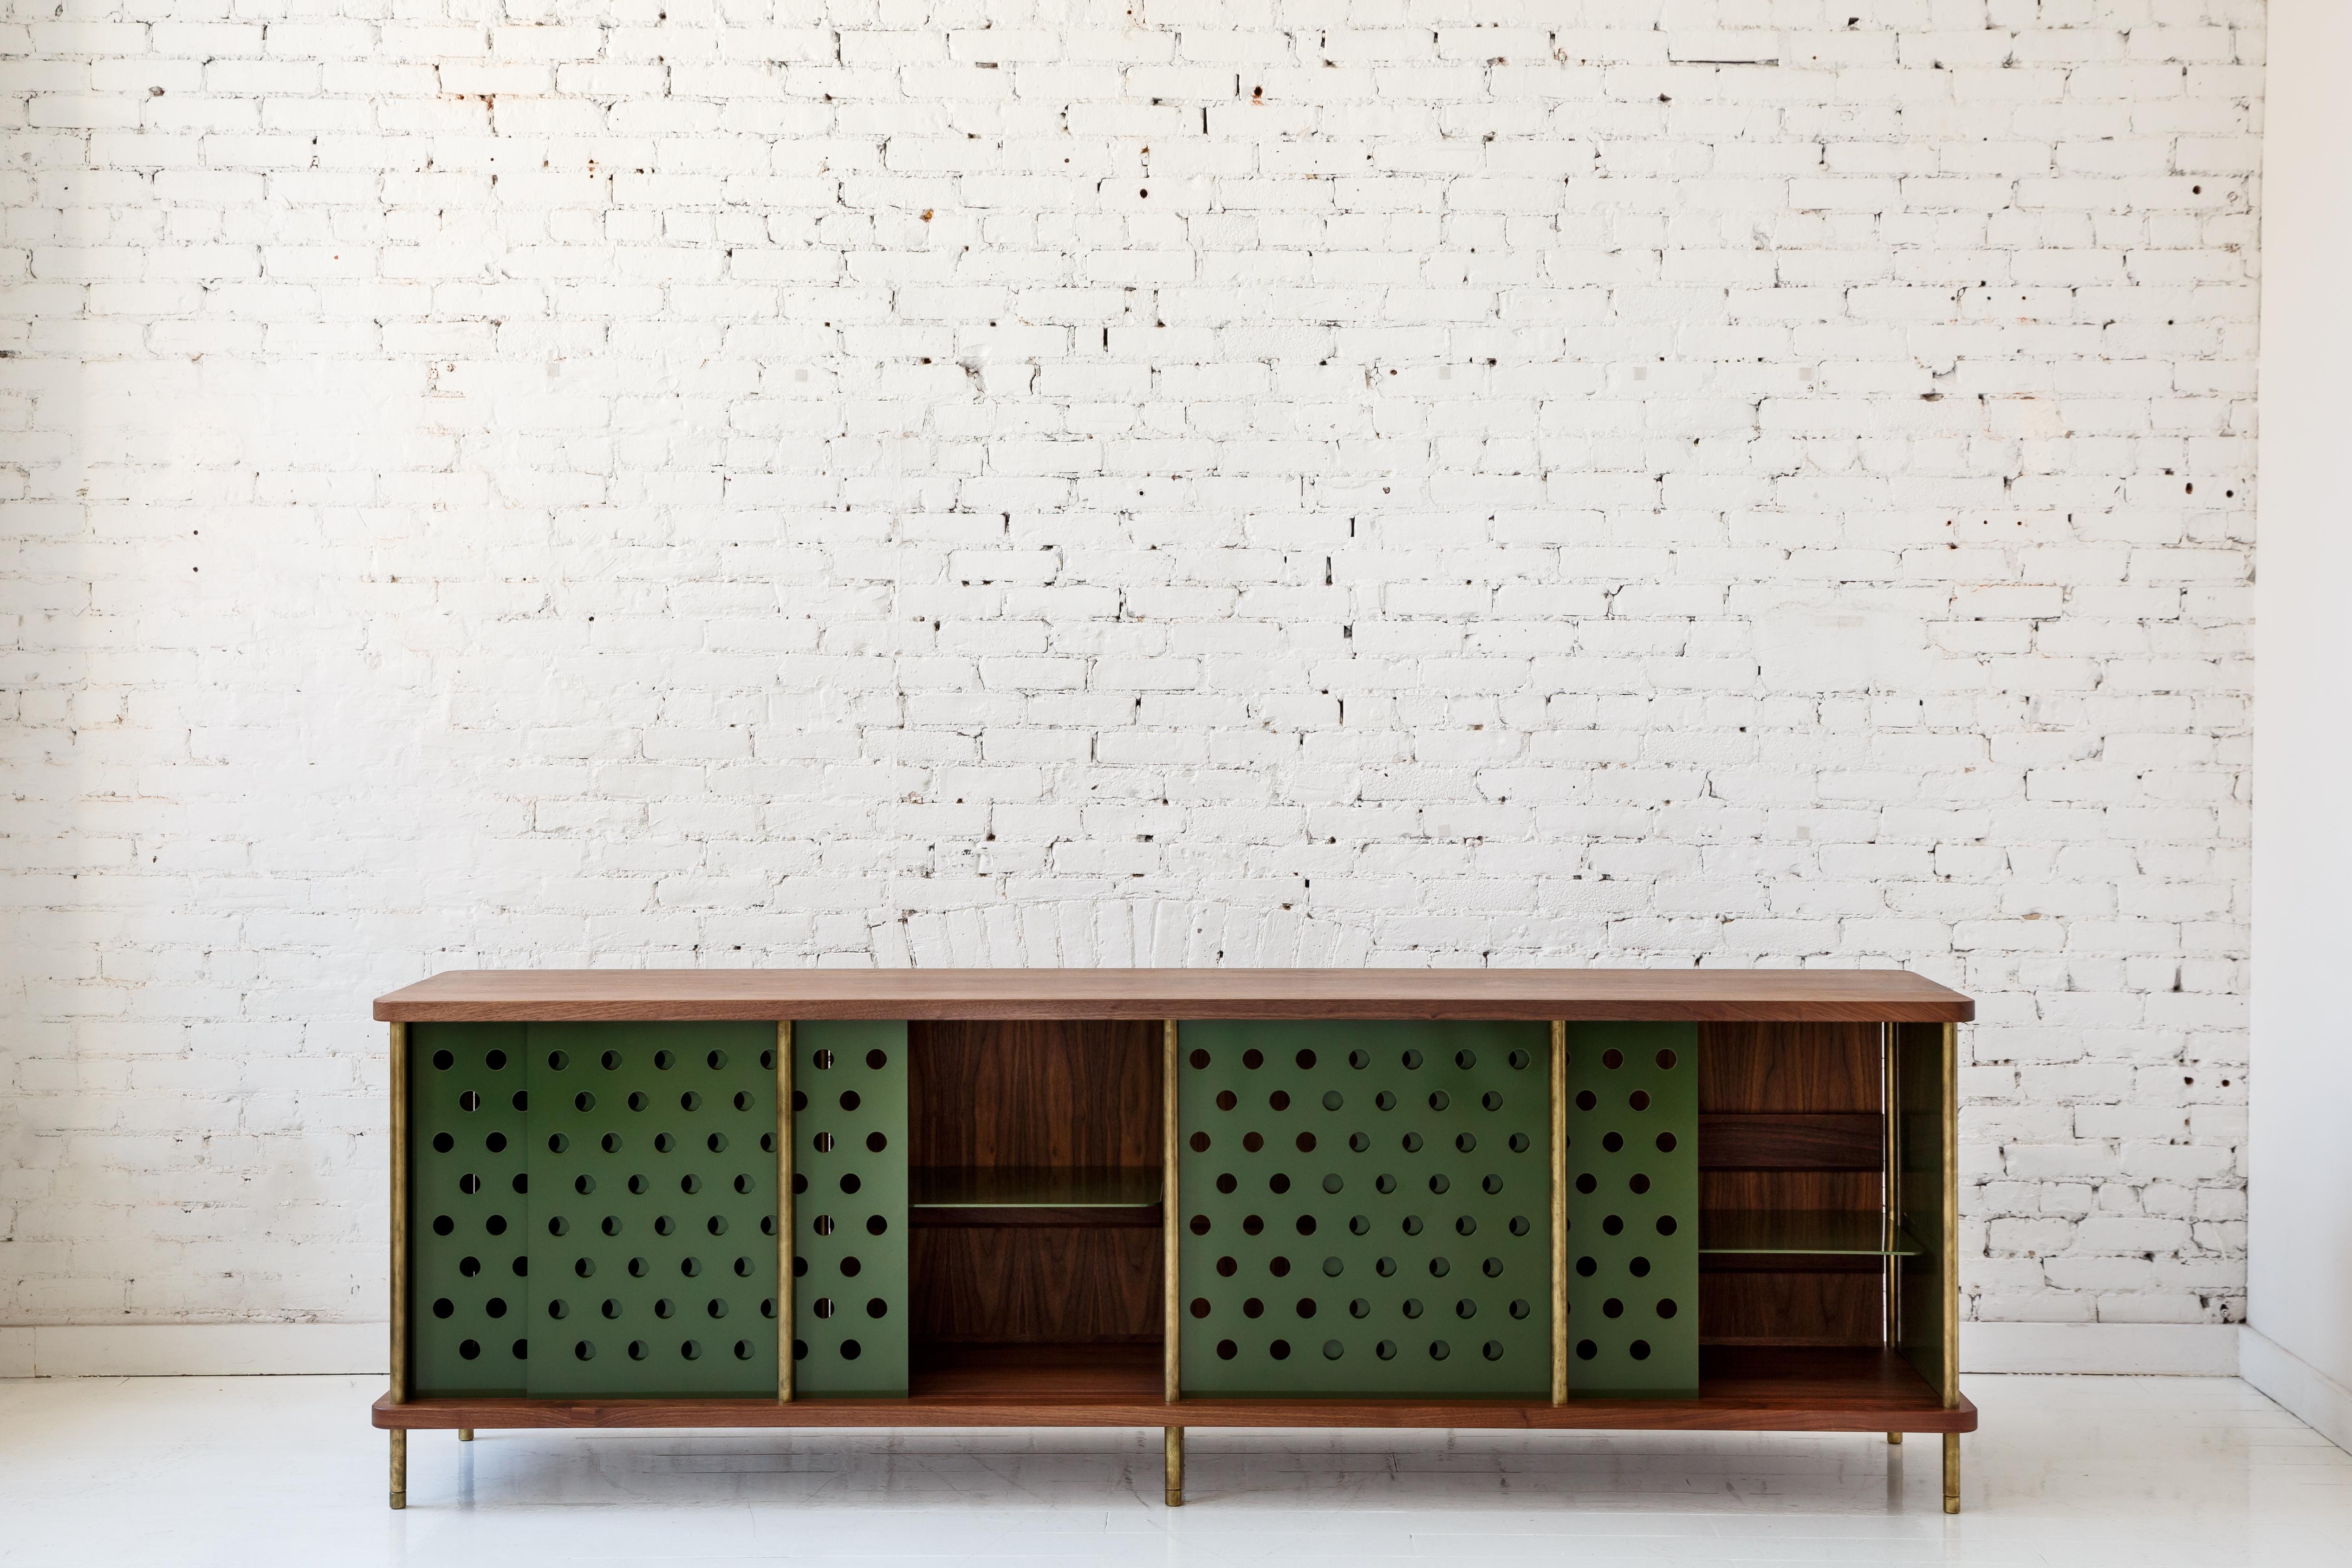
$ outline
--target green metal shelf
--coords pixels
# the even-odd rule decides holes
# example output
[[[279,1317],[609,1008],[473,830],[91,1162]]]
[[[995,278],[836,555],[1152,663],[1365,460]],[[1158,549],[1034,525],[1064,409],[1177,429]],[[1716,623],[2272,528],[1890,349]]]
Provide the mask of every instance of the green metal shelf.
[[[1899,1223],[1890,1226],[1881,1214],[1864,1212],[1781,1210],[1706,1210],[1700,1213],[1698,1250],[1701,1255],[1741,1254],[1844,1255],[1916,1257],[1925,1248]]]

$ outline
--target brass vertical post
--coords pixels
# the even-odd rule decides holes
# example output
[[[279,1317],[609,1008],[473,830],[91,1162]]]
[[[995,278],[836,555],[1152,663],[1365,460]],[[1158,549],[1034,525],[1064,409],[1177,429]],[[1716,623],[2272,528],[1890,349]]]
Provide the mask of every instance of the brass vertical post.
[[[390,1278],[390,1401],[395,1405],[406,1402],[408,1392],[408,1267],[409,1184],[408,1116],[409,1096],[406,1024],[395,1021],[389,1025],[391,1149]],[[404,1435],[394,1433],[394,1507],[404,1506],[405,1448]]]
[[[776,1113],[778,1286],[777,1297],[778,1401],[789,1402],[794,1397],[794,1208],[793,1184],[795,1135],[793,1094],[793,1023],[788,1020],[777,1022],[775,1052],[777,1097]]]
[[[1948,1514],[1957,1514],[1960,1510],[1960,1434],[1954,1432],[1943,1433],[1943,1510]]]
[[[390,1431],[389,1507],[393,1510],[405,1510],[405,1495],[407,1434],[405,1429],[394,1428]]]
[[[1163,1186],[1161,1205],[1163,1238],[1163,1400],[1171,1405],[1179,1400],[1181,1374],[1178,1259],[1181,1211],[1179,1183],[1179,1025],[1171,1018],[1163,1024],[1162,1079]],[[1181,1471],[1181,1428],[1171,1428],[1176,1458],[1170,1462]]]
[[[1943,1120],[1942,1182],[1944,1263],[1943,1317],[1943,1405],[1949,1409],[1959,1404],[1958,1353],[1959,1279],[1958,1135],[1957,1131],[1957,1024],[1943,1025],[1941,1116]],[[1958,1432],[1943,1434],[1944,1512],[1956,1515],[1960,1510],[1960,1445]]]
[[[1181,1426],[1163,1427],[1164,1468],[1164,1495],[1166,1506],[1171,1507],[1181,1506],[1183,1501],[1184,1430]]]
[[[1550,1185],[1551,1292],[1551,1403],[1564,1405],[1568,1397],[1568,1309],[1567,1207],[1565,1198],[1566,1108],[1565,1078],[1567,1062],[1565,1021],[1554,1021],[1551,1026],[1549,1125],[1550,1129],[1549,1178]]]
[[[470,1443],[474,1441],[475,1436],[474,1430],[468,1426],[457,1429],[457,1438],[462,1443]]]
[[[1898,1344],[1901,1333],[1900,1260],[1894,1243],[1901,1226],[1899,1114],[1894,1026],[1883,1022],[1878,1026],[1883,1124],[1882,1243],[1885,1291],[1883,1346],[1891,1351]],[[1888,1445],[1900,1445],[1904,1436],[1899,1430],[1886,1433]]]

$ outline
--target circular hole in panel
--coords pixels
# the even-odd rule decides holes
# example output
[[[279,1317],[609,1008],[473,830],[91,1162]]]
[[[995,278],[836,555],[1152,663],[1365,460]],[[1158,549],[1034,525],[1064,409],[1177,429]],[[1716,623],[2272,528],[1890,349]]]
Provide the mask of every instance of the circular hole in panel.
[[[729,1058],[725,1051],[715,1049],[708,1053],[706,1059],[708,1067],[713,1070],[723,1070],[728,1064]]]
[[[649,1266],[644,1257],[634,1257],[627,1262],[626,1270],[633,1278],[644,1278],[647,1274]]]
[[[1407,1070],[1416,1070],[1423,1065],[1424,1058],[1422,1052],[1416,1048],[1406,1048],[1401,1058],[1402,1064]]]
[[[1374,1266],[1376,1274],[1383,1278],[1392,1277],[1396,1273],[1398,1266],[1394,1258],[1383,1256],[1377,1259]]]
[[[1357,1298],[1349,1301],[1348,1310],[1351,1317],[1360,1320],[1368,1318],[1371,1310],[1370,1304],[1366,1299]]]
[[[1379,1359],[1386,1361],[1394,1359],[1399,1350],[1394,1341],[1381,1340],[1375,1344],[1374,1352]]]
[[[453,1233],[455,1226],[453,1217],[446,1215],[439,1215],[434,1219],[432,1227],[436,1235],[446,1237]]]
[[[1467,1320],[1475,1316],[1477,1309],[1475,1300],[1465,1298],[1457,1300],[1454,1310],[1458,1319]]]
[[[733,1183],[734,1190],[740,1194],[748,1194],[753,1190],[755,1183],[752,1177],[748,1174],[738,1174]]]
[[[1598,1183],[1596,1177],[1589,1173],[1582,1173],[1576,1178],[1575,1186],[1579,1193],[1589,1195],[1597,1191]]]
[[[1475,1053],[1467,1047],[1455,1052],[1454,1062],[1457,1068],[1466,1070],[1475,1067],[1477,1059]]]
[[[1481,1103],[1484,1109],[1489,1112],[1497,1111],[1503,1107],[1503,1100],[1498,1092],[1490,1090],[1481,1095]]]
[[[1431,1258],[1429,1271],[1433,1277],[1443,1278],[1450,1274],[1450,1260],[1441,1256]]]
[[[763,1318],[773,1320],[777,1314],[777,1304],[773,1298],[762,1299],[761,1305],[761,1313]]]
[[[1636,1090],[1632,1093],[1628,1102],[1631,1109],[1637,1112],[1645,1111],[1651,1104],[1651,1098],[1646,1090]]]
[[[1297,1315],[1302,1319],[1310,1319],[1315,1316],[1318,1309],[1318,1302],[1313,1298],[1300,1298],[1296,1304]]]
[[[761,1215],[760,1227],[762,1234],[772,1237],[777,1235],[777,1220],[775,1215]]]
[[[569,1062],[568,1053],[559,1049],[551,1051],[547,1058],[547,1065],[551,1069],[561,1071],[568,1068]]]
[[[1450,1191],[1450,1178],[1442,1172],[1433,1174],[1429,1179],[1429,1190],[1433,1194],[1444,1194]]]
[[[657,1215],[654,1223],[654,1228],[656,1235],[666,1237],[671,1235],[675,1228],[675,1223],[669,1215]]]
[[[835,1302],[830,1297],[820,1297],[812,1304],[812,1310],[814,1316],[820,1320],[828,1320],[835,1315]]]
[[[1457,1135],[1454,1142],[1457,1152],[1475,1152],[1477,1142],[1475,1135],[1466,1131]]]
[[[1368,1152],[1370,1146],[1370,1140],[1369,1135],[1360,1131],[1351,1134],[1349,1140],[1349,1148],[1359,1153]]]
[[[680,1108],[690,1112],[698,1111],[701,1106],[701,1097],[698,1092],[690,1090],[683,1093],[680,1098]]]
[[[1590,1339],[1580,1341],[1576,1348],[1576,1352],[1580,1359],[1591,1361],[1598,1355],[1598,1345]]]
[[[749,1111],[754,1103],[752,1098],[748,1092],[740,1091],[733,1097],[732,1103],[738,1111]]]
[[[1243,1228],[1244,1235],[1256,1236],[1263,1232],[1265,1223],[1261,1215],[1250,1215],[1244,1217]]]
[[[1383,1111],[1393,1110],[1397,1102],[1397,1098],[1391,1091],[1381,1090],[1374,1096],[1374,1103],[1377,1109]]]
[[[1334,1361],[1340,1359],[1344,1353],[1344,1348],[1340,1341],[1334,1339],[1325,1341],[1322,1351],[1325,1359]]]
[[[681,1178],[680,1186],[682,1192],[690,1195],[698,1194],[702,1189],[703,1184],[698,1174],[689,1173]]]
[[[1584,1256],[1578,1259],[1575,1266],[1578,1276],[1584,1278],[1591,1278],[1597,1272],[1597,1261],[1590,1256]]]
[[[593,1193],[596,1184],[593,1176],[583,1173],[576,1177],[573,1184],[576,1193],[582,1195],[588,1195]]]
[[[793,1342],[793,1355],[795,1362],[806,1359],[809,1352],[808,1346],[805,1341],[795,1338]]]
[[[1194,1153],[1205,1152],[1211,1146],[1211,1137],[1204,1131],[1195,1131],[1189,1140],[1189,1146]]]
[[[477,1110],[482,1102],[480,1094],[469,1089],[460,1094],[457,1103],[464,1111],[470,1112]]]
[[[1215,1266],[1217,1273],[1222,1277],[1232,1278],[1236,1274],[1238,1268],[1237,1259],[1230,1256],[1224,1256],[1218,1258]]]
[[[1622,1050],[1612,1047],[1603,1051],[1602,1063],[1605,1068],[1612,1070],[1622,1067],[1624,1059]]]
[[[510,1186],[517,1194],[528,1194],[528,1173],[519,1173],[511,1180]]]
[[[1649,1358],[1653,1349],[1647,1341],[1636,1339],[1628,1347],[1628,1353],[1634,1361],[1643,1361]]]
[[[676,1141],[673,1135],[667,1132],[656,1134],[653,1143],[656,1152],[664,1153],[673,1152],[676,1147]]]
[[[1612,1237],[1622,1233],[1624,1226],[1622,1216],[1611,1215],[1604,1217],[1602,1225],[1603,1233]]]
[[[1505,1348],[1500,1341],[1489,1340],[1482,1346],[1482,1354],[1486,1361],[1493,1362],[1499,1361],[1503,1356]]]
[[[606,1237],[614,1237],[621,1233],[622,1226],[621,1221],[615,1216],[607,1215],[602,1223],[602,1230]]]
[[[1673,1299],[1661,1299],[1655,1304],[1656,1315],[1662,1319],[1673,1319],[1678,1312],[1678,1304]]]
[[[627,1347],[627,1353],[631,1360],[641,1361],[646,1360],[650,1351],[646,1342],[640,1340],[630,1342]]]
[[[1264,1058],[1263,1052],[1256,1048],[1253,1047],[1244,1051],[1242,1059],[1244,1069],[1255,1070],[1263,1066]]]
[[[1287,1340],[1276,1339],[1269,1346],[1269,1354],[1272,1359],[1278,1361],[1286,1360],[1291,1352],[1291,1347]]]
[[[548,1308],[548,1314],[552,1320],[561,1321],[568,1316],[568,1303],[560,1298],[550,1301]]]
[[[859,1109],[862,1103],[861,1098],[856,1090],[844,1090],[838,1098],[839,1108],[845,1112],[854,1111]]]
[[[567,1219],[562,1215],[551,1216],[547,1228],[551,1236],[560,1237],[567,1235],[570,1227]]]
[[[827,1047],[813,1052],[812,1064],[816,1069],[828,1070],[834,1067],[835,1059],[834,1052]]]
[[[1417,1320],[1423,1314],[1423,1304],[1417,1299],[1407,1298],[1402,1304],[1402,1310],[1404,1317],[1409,1320]]]
[[[488,1234],[494,1236],[503,1235],[507,1228],[507,1222],[503,1215],[493,1214],[485,1221],[485,1229]]]
[[[887,1147],[888,1140],[883,1132],[877,1131],[868,1134],[866,1140],[866,1146],[870,1152],[881,1152]]]
[[[1675,1149],[1677,1141],[1674,1133],[1662,1131],[1655,1140],[1655,1145],[1660,1152],[1671,1152]]]
[[[1513,1215],[1508,1222],[1508,1229],[1514,1237],[1525,1237],[1531,1231],[1531,1223],[1527,1215]]]
[[[1673,1236],[1678,1227],[1675,1217],[1671,1215],[1662,1215],[1657,1219],[1655,1228],[1660,1236]]]
[[[1430,1358],[1437,1362],[1445,1360],[1450,1356],[1451,1349],[1449,1342],[1440,1339],[1432,1342],[1429,1349]]]
[[[1262,1316],[1265,1310],[1262,1299],[1252,1297],[1244,1301],[1242,1309],[1245,1317],[1253,1320]]]
[[[1502,1179],[1498,1175],[1491,1173],[1482,1179],[1481,1187],[1484,1192],[1490,1195],[1499,1194],[1503,1188]]]
[[[862,1260],[855,1256],[845,1256],[838,1264],[839,1271],[845,1277],[855,1277],[862,1272]]]
[[[595,1099],[593,1093],[583,1091],[575,1095],[574,1100],[575,1110],[582,1112],[592,1111],[595,1104]]]
[[[1396,1180],[1391,1173],[1382,1173],[1375,1176],[1374,1184],[1375,1190],[1383,1194],[1392,1194],[1396,1189]]]
[[[1637,1173],[1629,1179],[1628,1187],[1635,1194],[1646,1194],[1650,1189],[1652,1184],[1646,1174]]]
[[[1243,1145],[1245,1152],[1253,1153],[1259,1152],[1263,1149],[1265,1141],[1261,1134],[1254,1131],[1245,1133],[1243,1140]]]
[[[1303,1048],[1296,1053],[1295,1061],[1297,1068],[1302,1070],[1311,1070],[1317,1064],[1317,1055],[1312,1049]]]
[[[1509,1315],[1516,1320],[1524,1320],[1529,1317],[1532,1311],[1531,1302],[1524,1299],[1514,1299],[1508,1305]]]
[[[1662,1049],[1656,1054],[1655,1062],[1660,1070],[1672,1070],[1676,1064],[1677,1058],[1675,1052],[1671,1049]]]
[[[1344,1261],[1335,1255],[1325,1258],[1322,1265],[1322,1271],[1326,1277],[1339,1277],[1344,1270]]]
[[[1210,1315],[1213,1306],[1207,1298],[1194,1298],[1189,1304],[1188,1310],[1194,1319],[1203,1319]]]
[[[855,1194],[861,1190],[862,1184],[861,1178],[854,1172],[843,1173],[839,1179],[838,1185],[843,1194]]]
[[[1220,1359],[1229,1361],[1234,1359],[1239,1352],[1235,1342],[1226,1339],[1219,1342],[1215,1348],[1216,1353]]]
[[[1644,1257],[1635,1257],[1628,1262],[1628,1271],[1636,1278],[1644,1278],[1650,1273],[1652,1266],[1650,1260]]]
[[[1504,1271],[1504,1266],[1500,1258],[1489,1257],[1484,1260],[1481,1266],[1482,1272],[1488,1278],[1499,1278]]]
[[[878,1214],[868,1217],[866,1223],[866,1228],[869,1235],[877,1236],[885,1234],[887,1229],[887,1220]]]
[[[1237,1190],[1238,1181],[1231,1173],[1219,1173],[1214,1184],[1219,1193],[1229,1195]]]
[[[1522,1070],[1530,1065],[1532,1059],[1530,1053],[1524,1049],[1514,1049],[1507,1054],[1508,1065],[1515,1070]]]
[[[458,1184],[460,1192],[467,1195],[473,1195],[479,1191],[482,1184],[479,1177],[476,1174],[468,1173],[461,1175]]]
[[[455,1304],[450,1299],[444,1297],[436,1300],[433,1304],[432,1310],[436,1318],[446,1319],[452,1316],[455,1310]]]
[[[643,1195],[649,1191],[650,1182],[641,1173],[635,1173],[628,1178],[627,1188],[633,1194]]]
[[[1531,1145],[1531,1140],[1526,1132],[1514,1132],[1507,1139],[1507,1147],[1514,1152],[1526,1152]]]
[[[482,1265],[478,1258],[469,1256],[460,1259],[459,1269],[461,1276],[467,1278],[477,1277],[481,1271]]]
[[[432,1065],[438,1070],[448,1071],[454,1067],[455,1059],[454,1054],[446,1048],[437,1050],[432,1055]]]
[[[698,1258],[688,1257],[681,1259],[680,1269],[682,1275],[688,1278],[698,1278],[702,1273],[702,1267]]]
[[[1287,1277],[1291,1267],[1288,1258],[1277,1256],[1270,1260],[1268,1267],[1270,1274],[1276,1278]]]
[[[880,1070],[887,1065],[888,1057],[886,1051],[878,1047],[868,1049],[864,1058],[866,1066],[871,1070]]]
[[[1188,1227],[1194,1236],[1203,1236],[1208,1235],[1212,1227],[1209,1215],[1196,1214],[1188,1221]]]
[[[601,1310],[602,1315],[608,1320],[617,1320],[622,1314],[622,1307],[616,1300],[607,1299],[602,1303]]]
[[[595,1353],[595,1348],[593,1342],[584,1340],[575,1342],[574,1353],[578,1360],[585,1362],[593,1359]]]
[[[1291,1182],[1286,1173],[1278,1172],[1270,1176],[1268,1183],[1269,1190],[1277,1194],[1286,1194],[1290,1190]]]
[[[878,1297],[869,1298],[866,1304],[866,1313],[871,1319],[879,1319],[887,1315],[888,1309],[886,1299]]]
[[[675,1304],[670,1299],[663,1298],[655,1301],[654,1311],[657,1319],[667,1320],[674,1316],[676,1310]]]
[[[1429,1097],[1428,1103],[1433,1111],[1444,1111],[1450,1108],[1450,1096],[1442,1090],[1433,1092]]]
[[[1189,1063],[1196,1070],[1205,1069],[1211,1063],[1210,1054],[1204,1049],[1196,1048],[1190,1053]]]
[[[1277,1112],[1286,1111],[1290,1106],[1290,1097],[1286,1090],[1276,1089],[1269,1097],[1268,1102],[1271,1109]]]
[[[698,1360],[703,1352],[699,1342],[690,1339],[681,1342],[680,1352],[683,1359],[689,1361]]]
[[[1423,1146],[1423,1140],[1417,1131],[1405,1133],[1402,1141],[1402,1147],[1408,1152],[1419,1152]]]
[[[1401,1228],[1407,1236],[1417,1236],[1423,1233],[1423,1226],[1420,1216],[1409,1214],[1402,1221]]]
[[[1352,1069],[1362,1070],[1369,1068],[1371,1059],[1368,1051],[1359,1048],[1350,1051],[1347,1059]]]
[[[1215,1098],[1215,1105],[1220,1110],[1229,1112],[1236,1109],[1238,1104],[1238,1097],[1230,1089],[1219,1090]]]
[[[628,1109],[635,1112],[641,1112],[646,1110],[650,1103],[650,1098],[642,1090],[630,1092],[626,1101]]]
[[[1458,1235],[1466,1237],[1475,1234],[1477,1227],[1475,1216],[1465,1215],[1456,1218],[1455,1228]]]
[[[1326,1111],[1338,1111],[1344,1106],[1344,1098],[1338,1090],[1329,1090],[1323,1094],[1321,1103]]]
[[[1351,1216],[1348,1226],[1350,1233],[1360,1237],[1369,1234],[1370,1227],[1370,1222],[1368,1216],[1360,1215]]]
[[[595,1264],[593,1259],[584,1257],[576,1258],[574,1268],[576,1276],[583,1279],[591,1277],[595,1273]]]
[[[1589,1089],[1578,1091],[1575,1103],[1580,1110],[1590,1111],[1597,1109],[1598,1098],[1594,1092]]]
[[[759,1060],[760,1067],[764,1070],[773,1070],[775,1064],[775,1052],[772,1049],[763,1049],[761,1054]]]
[[[600,1141],[601,1147],[607,1153],[618,1152],[623,1146],[621,1138],[615,1133],[607,1132]]]
[[[733,1346],[733,1353],[738,1361],[748,1361],[753,1357],[753,1347],[749,1340],[738,1340]]]
[[[674,1065],[675,1059],[674,1054],[668,1048],[656,1051],[653,1061],[657,1070],[667,1071]]]
[[[459,1352],[462,1358],[469,1361],[479,1357],[480,1346],[477,1340],[467,1339],[460,1342]]]
[[[1601,1310],[1603,1316],[1613,1320],[1622,1315],[1624,1310],[1622,1300],[1611,1297],[1602,1303]]]
[[[454,1148],[455,1137],[445,1131],[436,1135],[433,1141],[433,1146],[436,1152],[441,1153],[449,1153]]]
[[[804,1173],[795,1173],[793,1178],[792,1190],[795,1195],[805,1194],[809,1190],[808,1179]]]
[[[714,1237],[725,1234],[729,1227],[728,1223],[724,1216],[713,1215],[707,1222],[707,1229]]]
[[[1301,1131],[1297,1136],[1295,1142],[1297,1148],[1301,1153],[1313,1152],[1317,1146],[1317,1137],[1312,1131]]]
[[[1601,1141],[1604,1151],[1611,1153],[1621,1152],[1625,1144],[1622,1133],[1612,1131],[1604,1134]]]
[[[754,1268],[749,1257],[739,1257],[734,1260],[733,1272],[740,1278],[750,1278]]]
[[[601,1064],[608,1071],[616,1069],[623,1064],[623,1058],[618,1051],[607,1050],[602,1054]]]

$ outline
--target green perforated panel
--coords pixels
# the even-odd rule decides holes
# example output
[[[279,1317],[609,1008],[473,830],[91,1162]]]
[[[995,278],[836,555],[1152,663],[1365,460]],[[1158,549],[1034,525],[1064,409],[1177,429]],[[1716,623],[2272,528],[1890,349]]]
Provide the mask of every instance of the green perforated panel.
[[[525,1365],[514,1347],[527,1331],[525,1149],[525,1025],[462,1023],[409,1025],[410,1317],[410,1389],[413,1396],[515,1394],[525,1388]]]
[[[796,1395],[905,1395],[908,1380],[907,1031],[904,1022],[824,1021],[796,1024],[793,1042],[794,1224],[794,1389]]]
[[[1549,1388],[1549,1026],[1538,1023],[1213,1021],[1180,1026],[1181,1381],[1184,1394],[1543,1396]]]
[[[1697,1044],[1696,1025],[1653,1023],[1595,1023],[1567,1025],[1567,1190],[1571,1395],[1696,1396],[1698,1385],[1698,1306]]]
[[[774,1395],[776,1379],[775,1026],[761,1023],[575,1023],[530,1025],[530,1259],[535,1301],[528,1389],[532,1395]]]

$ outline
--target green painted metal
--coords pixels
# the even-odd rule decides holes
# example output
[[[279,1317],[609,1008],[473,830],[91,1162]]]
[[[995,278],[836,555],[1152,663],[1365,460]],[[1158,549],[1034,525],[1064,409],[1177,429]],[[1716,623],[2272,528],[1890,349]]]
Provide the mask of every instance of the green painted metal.
[[[908,1031],[903,1022],[823,1021],[796,1024],[793,1034],[794,1341],[796,1395],[905,1396],[908,1381]]]
[[[1207,1021],[1181,1025],[1179,1190],[1181,1389],[1186,1394],[1544,1397],[1549,1386],[1549,1025],[1503,1022]]]
[[[410,1293],[409,1384],[412,1396],[515,1394],[526,1389],[525,1363],[515,1346],[528,1333],[526,1258],[528,1199],[521,1188],[525,1169],[526,1026],[516,1023],[415,1024],[408,1026],[410,1221],[407,1253]]]
[[[1695,1024],[1573,1023],[1567,1026],[1567,1142],[1562,1153],[1568,1221],[1570,1386],[1571,1396],[1696,1396],[1698,1386],[1697,1032]]]
[[[773,1397],[776,1385],[775,1027],[766,1023],[535,1023],[530,1026],[530,1139],[531,1336],[527,1390],[533,1395],[621,1397],[677,1395]]]

